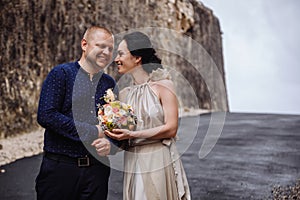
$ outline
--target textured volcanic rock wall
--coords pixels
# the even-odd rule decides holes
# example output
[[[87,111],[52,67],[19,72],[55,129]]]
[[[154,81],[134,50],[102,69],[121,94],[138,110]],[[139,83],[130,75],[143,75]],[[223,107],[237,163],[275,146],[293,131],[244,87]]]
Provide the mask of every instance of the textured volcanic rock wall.
[[[194,76],[197,72],[189,61],[173,53],[160,51],[164,64],[171,66],[182,74],[194,90],[197,97],[196,107],[212,110],[228,110],[226,93],[218,92],[219,83],[225,84],[224,75],[221,32],[218,20],[211,11],[195,0],[156,0],[113,0],[109,1],[99,0],[75,0],[71,1],[61,0],[36,1],[30,0],[1,0],[0,7],[0,23],[1,27],[0,34],[1,41],[0,68],[0,137],[11,135],[22,132],[26,132],[37,127],[36,118],[37,104],[42,83],[46,75],[52,67],[60,63],[74,60],[79,58],[81,53],[80,41],[85,28],[93,24],[105,26],[115,33],[119,33],[141,27],[155,27],[168,28],[179,32],[180,37],[186,35],[191,37],[203,46],[212,59],[211,63],[201,62],[211,67],[215,62],[222,76],[221,82],[215,81],[214,70],[203,71],[200,76]],[[167,36],[156,31],[150,31],[153,37],[163,45],[159,48],[164,48],[163,43]],[[193,106],[194,102],[189,102],[187,97],[181,101],[183,106]],[[187,51],[198,55],[206,53],[193,52],[193,48]],[[185,97],[184,91],[178,90],[179,96]],[[117,77],[113,69],[108,69],[108,72]],[[206,84],[210,81],[214,88],[208,88]],[[177,86],[180,86],[180,81],[178,81]],[[175,82],[178,76],[174,76]]]

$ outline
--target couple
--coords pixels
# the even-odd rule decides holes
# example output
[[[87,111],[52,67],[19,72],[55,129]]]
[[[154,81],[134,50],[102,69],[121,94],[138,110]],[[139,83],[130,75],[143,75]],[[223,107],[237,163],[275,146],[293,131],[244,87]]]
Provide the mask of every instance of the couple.
[[[162,68],[161,61],[156,55],[149,38],[144,33],[136,32],[125,35],[118,47],[117,54],[115,61],[121,74],[131,74],[133,85],[122,90],[119,94],[120,100],[132,106],[138,118],[138,125],[136,131],[131,131],[124,129],[115,129],[110,132],[102,130],[97,121],[97,104],[105,104],[103,98],[107,89],[116,87],[115,81],[102,71],[111,61],[114,43],[114,38],[110,31],[103,27],[93,26],[86,30],[81,43],[82,55],[79,61],[59,65],[52,69],[43,84],[38,109],[38,123],[45,128],[44,149],[44,155],[40,171],[36,179],[36,185],[37,199],[87,199],[98,200],[107,198],[109,177],[110,173],[109,162],[107,155],[116,153],[124,140],[129,142],[129,147],[125,150],[124,169],[124,178],[123,199],[129,200],[152,199],[170,200],[177,199],[191,199],[186,176],[176,149],[174,137],[176,136],[178,125],[178,105],[169,73]]]

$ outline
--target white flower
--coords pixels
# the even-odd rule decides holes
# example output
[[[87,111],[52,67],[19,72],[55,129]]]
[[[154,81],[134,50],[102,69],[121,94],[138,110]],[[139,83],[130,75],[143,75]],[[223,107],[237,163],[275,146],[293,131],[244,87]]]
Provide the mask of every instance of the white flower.
[[[119,112],[121,116],[122,114],[122,116],[127,114],[127,113],[124,109],[120,109]]]
[[[107,116],[113,114],[113,111],[111,106],[106,106],[104,109],[104,114]]]
[[[105,100],[106,102],[110,102],[115,101],[115,96],[112,90],[113,89],[109,89],[107,90],[106,91]]]

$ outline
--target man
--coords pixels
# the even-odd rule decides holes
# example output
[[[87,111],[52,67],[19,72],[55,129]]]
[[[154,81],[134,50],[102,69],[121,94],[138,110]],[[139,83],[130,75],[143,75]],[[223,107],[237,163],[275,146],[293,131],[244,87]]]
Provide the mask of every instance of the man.
[[[102,98],[108,88],[115,88],[115,81],[102,70],[111,62],[114,43],[113,35],[110,31],[102,27],[92,26],[86,30],[81,43],[82,55],[79,61],[58,65],[51,70],[43,84],[40,97],[37,120],[40,125],[45,128],[44,149],[44,155],[40,171],[36,179],[37,200],[54,200],[64,199],[69,200],[82,199],[92,199],[99,200],[107,198],[108,188],[108,181],[110,173],[109,162],[107,156],[113,147],[111,143],[112,140],[105,137],[101,128],[98,124],[97,117],[97,104],[105,104]]]

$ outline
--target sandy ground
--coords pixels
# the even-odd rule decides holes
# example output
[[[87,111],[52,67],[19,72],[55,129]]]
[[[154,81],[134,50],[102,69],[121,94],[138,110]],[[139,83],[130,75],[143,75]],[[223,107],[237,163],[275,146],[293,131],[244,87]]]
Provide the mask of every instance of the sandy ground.
[[[0,166],[4,165],[25,157],[31,157],[31,156],[40,154],[42,152],[43,144],[43,129],[39,129],[30,133],[19,135],[14,137],[10,137],[5,139],[0,139],[0,144],[2,148],[0,150]]]

